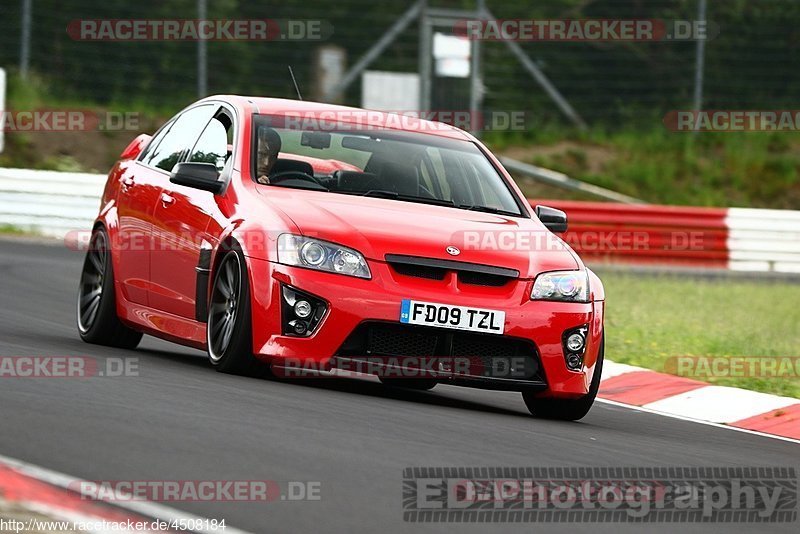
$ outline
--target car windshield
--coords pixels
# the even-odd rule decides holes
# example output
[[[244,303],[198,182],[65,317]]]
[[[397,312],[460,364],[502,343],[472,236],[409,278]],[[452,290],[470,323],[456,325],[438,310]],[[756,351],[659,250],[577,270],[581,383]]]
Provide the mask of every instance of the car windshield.
[[[351,125],[341,125],[323,130],[304,130],[288,126],[282,117],[257,115],[253,132],[254,174],[258,182],[267,185],[324,191],[331,193],[370,196],[410,202],[425,203],[513,216],[526,216],[508,185],[478,147],[472,142],[422,133]]]

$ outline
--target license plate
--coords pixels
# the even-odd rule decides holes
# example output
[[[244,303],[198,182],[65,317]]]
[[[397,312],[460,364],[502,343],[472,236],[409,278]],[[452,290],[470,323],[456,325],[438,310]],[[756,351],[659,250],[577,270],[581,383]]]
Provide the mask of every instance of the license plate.
[[[404,299],[401,306],[400,323],[430,326],[484,333],[503,334],[505,323],[505,312],[501,311],[418,301],[408,299]]]

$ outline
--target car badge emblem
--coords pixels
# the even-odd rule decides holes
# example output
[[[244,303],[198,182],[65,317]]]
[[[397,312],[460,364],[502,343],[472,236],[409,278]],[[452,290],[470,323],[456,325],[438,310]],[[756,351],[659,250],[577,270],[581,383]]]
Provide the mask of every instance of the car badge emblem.
[[[446,250],[447,253],[453,256],[457,256],[461,253],[460,249],[454,246],[448,246]]]

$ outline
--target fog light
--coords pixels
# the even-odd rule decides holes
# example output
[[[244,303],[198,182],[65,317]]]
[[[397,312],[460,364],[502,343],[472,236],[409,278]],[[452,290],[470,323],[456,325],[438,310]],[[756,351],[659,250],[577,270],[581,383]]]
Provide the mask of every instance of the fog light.
[[[288,286],[281,285],[282,299],[281,315],[282,319],[282,330],[284,335],[309,337],[317,330],[327,311],[327,305],[325,301],[311,294],[303,292]]]
[[[295,333],[299,335],[303,335],[307,331],[307,327],[305,322],[299,321],[291,321],[290,324],[292,327]]]
[[[582,365],[582,359],[580,355],[576,354],[569,354],[566,359],[567,366],[571,369],[574,370],[580,369]]]
[[[294,311],[296,315],[300,318],[304,319],[310,316],[312,312],[312,306],[308,301],[304,300],[298,300],[294,306]]]
[[[562,335],[562,344],[565,361],[565,365],[568,370],[578,372],[582,369],[587,345],[588,325],[581,325],[581,326],[564,331]]]
[[[577,332],[572,334],[567,338],[566,345],[568,350],[574,352],[580,351],[584,348],[585,338],[579,333]]]

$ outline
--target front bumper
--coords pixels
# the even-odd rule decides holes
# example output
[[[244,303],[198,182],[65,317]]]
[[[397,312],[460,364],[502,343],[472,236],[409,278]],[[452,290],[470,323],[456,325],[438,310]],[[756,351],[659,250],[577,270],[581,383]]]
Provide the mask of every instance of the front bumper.
[[[504,338],[514,338],[532,343],[541,367],[541,388],[541,395],[553,397],[578,397],[588,393],[601,341],[603,316],[603,302],[574,303],[531,301],[529,297],[533,280],[519,280],[500,287],[463,285],[456,278],[445,282],[399,275],[384,262],[369,261],[373,279],[368,280],[288,266],[248,257],[252,303],[253,347],[256,357],[278,364],[282,360],[303,361],[321,368],[338,356],[348,337],[363,324],[372,322],[399,323],[401,300],[412,299],[505,311],[506,317]],[[288,285],[316,296],[328,302],[328,312],[313,335],[306,338],[282,335],[281,310],[281,285]],[[577,371],[567,370],[562,343],[563,331],[583,325],[589,325],[583,368]],[[520,384],[510,384],[495,380],[492,384],[463,380],[470,385],[503,389],[520,389]]]

